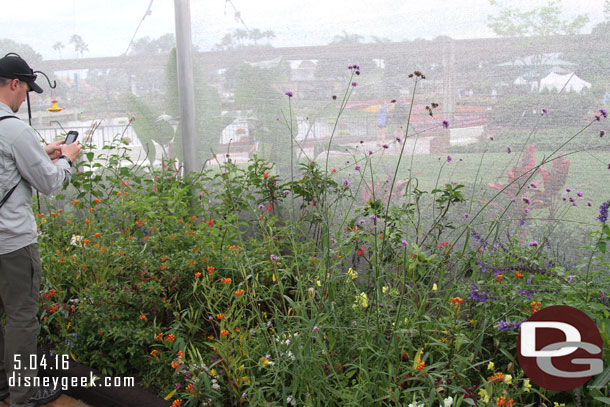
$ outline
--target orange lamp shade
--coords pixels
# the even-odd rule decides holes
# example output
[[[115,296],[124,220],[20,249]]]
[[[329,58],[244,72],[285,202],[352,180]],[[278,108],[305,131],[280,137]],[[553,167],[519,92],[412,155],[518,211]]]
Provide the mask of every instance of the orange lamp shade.
[[[63,110],[65,108],[57,106],[58,101],[56,100],[52,100],[52,105],[50,108],[46,109],[51,112],[58,112]]]

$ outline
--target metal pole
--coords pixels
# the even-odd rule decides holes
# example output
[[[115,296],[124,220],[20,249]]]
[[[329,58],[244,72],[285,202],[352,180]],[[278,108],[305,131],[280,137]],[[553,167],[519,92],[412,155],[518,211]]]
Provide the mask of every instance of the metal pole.
[[[184,170],[185,175],[199,170],[197,163],[196,132],[196,117],[194,97],[194,80],[192,60],[192,42],[191,31],[190,0],[174,0],[175,10],[176,49],[177,69],[177,74],[180,103],[182,139]]]

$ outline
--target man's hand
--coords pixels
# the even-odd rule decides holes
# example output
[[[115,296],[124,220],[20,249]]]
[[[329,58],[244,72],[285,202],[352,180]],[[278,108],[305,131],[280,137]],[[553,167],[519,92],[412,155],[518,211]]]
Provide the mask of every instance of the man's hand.
[[[51,160],[54,160],[61,156],[61,145],[66,141],[64,140],[59,140],[46,145],[44,147],[45,152],[46,152]]]
[[[75,162],[77,158],[81,153],[82,149],[79,143],[78,142],[74,142],[74,143],[67,145],[62,146],[61,148],[61,152],[60,156],[62,154],[66,156],[73,162]]]

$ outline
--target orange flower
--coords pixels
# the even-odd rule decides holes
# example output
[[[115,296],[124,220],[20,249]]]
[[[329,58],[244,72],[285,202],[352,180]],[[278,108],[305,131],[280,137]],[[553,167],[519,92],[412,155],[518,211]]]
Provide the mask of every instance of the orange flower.
[[[178,400],[174,400],[174,401],[170,407],[177,407],[181,405],[182,403],[182,399],[176,399]]]
[[[243,289],[239,289],[235,291],[234,290],[234,295],[239,296],[243,295],[244,291]]]
[[[180,363],[176,361],[172,361],[171,363],[171,367],[177,370],[180,366]]]
[[[208,226],[211,227],[214,225],[214,220],[212,219],[208,221]]]
[[[77,200],[73,200],[70,202],[74,205],[76,205],[80,203],[81,202]]]
[[[195,278],[200,278],[202,274],[200,273],[202,272],[196,272],[194,275]]]
[[[463,301],[464,300],[460,297],[452,297],[450,301],[451,304],[461,304]]]
[[[86,239],[82,241],[84,242],[82,243],[86,243],[85,244],[92,242],[88,239]]]
[[[56,216],[54,217],[58,216],[58,214],[54,212],[52,212],[51,211],[50,216]]]
[[[195,260],[191,260],[188,265],[190,266],[188,267],[192,267],[195,266],[197,262]]]
[[[523,275],[520,271],[516,271],[515,273],[515,277],[520,279],[521,277],[522,279]]]
[[[167,256],[163,255],[162,257],[161,255],[161,261],[164,262],[167,260]]]
[[[136,221],[136,225],[140,227],[145,223],[141,220],[137,220],[139,221]]]
[[[151,356],[156,356],[160,355],[160,351],[155,349],[154,351],[153,349],[150,353]]]
[[[220,321],[221,320],[225,318],[225,314],[221,313],[219,313],[218,315],[217,313],[217,317]]]
[[[89,224],[90,223],[90,219],[85,219],[85,223]]]
[[[496,280],[499,282],[501,282],[504,277],[502,274],[499,274],[496,276]]]
[[[504,380],[504,376],[502,372],[498,372],[493,375],[488,377],[487,380],[491,382],[500,382]]]
[[[95,233],[93,237],[97,238],[101,236],[102,235],[98,232],[99,233]]]
[[[230,278],[223,278],[222,277],[221,282],[227,284],[231,283],[232,279]]]
[[[168,267],[166,263],[162,263],[160,266],[160,270],[162,270],[162,271],[167,269]]]
[[[166,335],[164,339],[170,341],[170,342],[174,342],[175,340],[175,336],[172,334]]]
[[[426,365],[427,364],[423,361],[417,365],[416,370],[420,371],[424,369]]]
[[[147,321],[147,318],[146,314],[142,313],[139,315],[139,319],[145,321]]]
[[[161,341],[163,338],[163,333],[160,333],[155,336],[155,341]]]
[[[206,270],[207,270],[209,275],[212,275],[214,272],[215,268],[211,266],[208,266]]]
[[[225,330],[221,330],[220,333],[223,336],[227,336],[229,335],[229,331]]]

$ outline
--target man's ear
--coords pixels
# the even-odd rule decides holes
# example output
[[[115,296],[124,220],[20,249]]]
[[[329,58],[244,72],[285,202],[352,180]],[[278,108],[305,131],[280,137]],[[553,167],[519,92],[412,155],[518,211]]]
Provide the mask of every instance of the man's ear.
[[[10,89],[14,91],[15,90],[20,86],[20,80],[16,78],[14,79],[12,79],[10,83]]]

